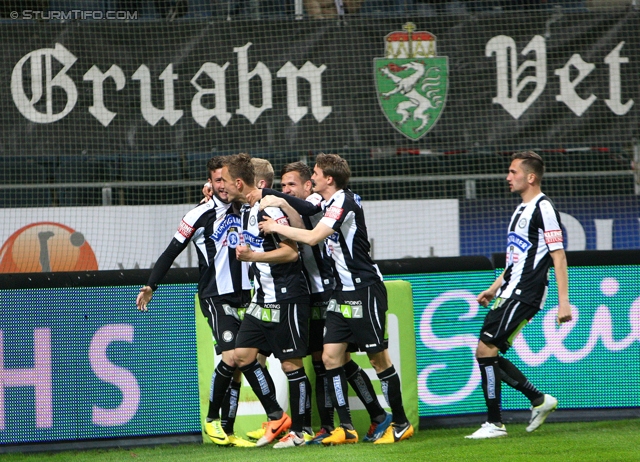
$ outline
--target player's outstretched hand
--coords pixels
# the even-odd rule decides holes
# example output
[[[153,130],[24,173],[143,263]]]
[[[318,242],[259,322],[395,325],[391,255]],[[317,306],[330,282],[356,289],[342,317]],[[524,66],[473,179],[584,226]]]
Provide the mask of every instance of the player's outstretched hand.
[[[261,200],[262,198],[262,189],[256,188],[255,190],[247,194],[246,195],[246,199],[248,204],[252,207],[256,202]]]
[[[278,224],[276,221],[271,218],[267,216],[265,216],[262,222],[261,220],[258,224],[260,231],[261,231],[266,234],[270,234],[273,233],[273,227]],[[272,196],[267,196],[270,197]]]
[[[495,294],[493,293],[489,290],[485,290],[477,296],[477,302],[481,305],[485,307],[486,307],[490,304],[493,299]]]
[[[148,311],[147,306],[151,300],[153,296],[153,291],[150,286],[143,286],[140,290],[136,300],[137,310],[144,312]]]
[[[260,207],[259,205],[260,210],[264,210],[267,207],[276,207],[281,208],[287,205],[286,200],[273,195],[268,195],[260,200]]]

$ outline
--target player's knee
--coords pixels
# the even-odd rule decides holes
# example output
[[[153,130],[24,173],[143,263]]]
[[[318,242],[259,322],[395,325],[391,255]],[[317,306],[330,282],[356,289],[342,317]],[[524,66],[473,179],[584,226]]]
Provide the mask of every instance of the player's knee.
[[[497,356],[498,352],[498,348],[490,344],[488,344],[482,341],[479,341],[476,350],[476,358],[481,358]]]
[[[389,354],[385,354],[386,350],[373,354],[369,356],[369,361],[371,365],[378,373],[388,369],[388,368],[392,366],[392,363],[388,355]]]
[[[325,368],[329,370],[337,368],[342,366],[342,362],[340,358],[336,357],[325,351],[324,351],[322,355],[322,360],[325,367]]]

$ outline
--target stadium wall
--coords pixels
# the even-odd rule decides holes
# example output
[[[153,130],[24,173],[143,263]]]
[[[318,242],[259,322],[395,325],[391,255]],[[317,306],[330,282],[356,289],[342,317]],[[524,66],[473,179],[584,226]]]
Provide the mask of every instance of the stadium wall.
[[[180,21],[171,23],[147,21],[9,21],[0,26],[0,45],[6,54],[0,65],[0,74],[6,76],[0,94],[2,155],[43,156],[121,155],[124,161],[135,154],[206,153],[214,151],[297,152],[351,148],[394,148],[408,145],[415,149],[444,151],[484,149],[505,150],[518,146],[540,147],[617,146],[637,136],[640,47],[636,30],[640,29],[640,12],[636,8],[575,13],[561,12],[448,15],[440,17],[414,17],[415,48],[404,50],[396,36],[407,35],[406,22],[398,18],[353,17],[348,21]],[[407,127],[399,111],[384,102],[401,96],[397,84],[410,90],[401,70],[412,60],[439,82],[430,96],[424,93],[435,80],[416,90],[428,106],[426,126],[416,116]]]
[[[158,291],[148,314],[138,313],[133,304],[139,287],[145,283],[149,270],[18,274],[0,275],[0,298],[3,304],[0,322],[0,451],[41,450],[67,444],[80,447],[143,444],[172,441],[201,441],[193,295],[196,291],[197,270],[172,269]],[[571,298],[576,319],[558,328],[554,321],[557,296],[552,279],[546,309],[535,317],[508,355],[541,389],[558,397],[561,404],[550,420],[608,419],[640,415],[640,361],[640,301],[638,252],[569,252]],[[380,264],[387,280],[407,280],[412,285],[418,408],[421,428],[481,421],[485,406],[473,353],[484,312],[475,302],[475,295],[491,283],[499,270],[485,257],[381,260]],[[506,388],[504,404],[508,420],[523,420],[529,403]],[[151,413],[163,415],[161,427],[149,425]]]

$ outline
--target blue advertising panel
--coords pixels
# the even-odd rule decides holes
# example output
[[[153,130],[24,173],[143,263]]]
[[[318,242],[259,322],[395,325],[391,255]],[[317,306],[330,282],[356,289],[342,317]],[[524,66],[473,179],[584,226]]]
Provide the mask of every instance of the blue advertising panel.
[[[560,214],[565,233],[565,249],[570,250],[619,250],[640,248],[640,197],[596,197],[574,198],[551,197]],[[506,244],[507,228],[512,215],[520,200],[515,195],[512,199],[490,200],[461,200],[459,205],[460,221],[460,255],[484,255],[490,257],[492,253],[505,252]]]
[[[0,444],[193,433],[200,433],[193,299],[196,288],[195,283],[162,286],[148,313],[139,313],[134,304],[139,287],[89,287],[0,290],[1,309],[0,328]]]

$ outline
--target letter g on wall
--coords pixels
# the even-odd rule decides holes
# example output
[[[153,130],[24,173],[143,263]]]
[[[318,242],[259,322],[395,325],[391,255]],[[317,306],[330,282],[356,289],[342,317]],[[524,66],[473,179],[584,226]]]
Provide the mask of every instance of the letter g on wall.
[[[14,103],[22,115],[29,120],[36,123],[50,123],[60,120],[72,111],[77,101],[78,95],[76,85],[66,73],[78,59],[61,44],[56,43],[55,48],[44,48],[33,51],[24,56],[14,67],[11,79],[11,90]],[[30,60],[31,97],[25,92],[23,70],[25,65]],[[54,100],[54,86],[62,89],[66,95],[66,101],[61,111],[55,112],[63,103],[58,97]],[[53,58],[63,66],[56,74],[52,76]],[[36,106],[44,97],[44,103],[39,105],[46,111],[41,113]]]

